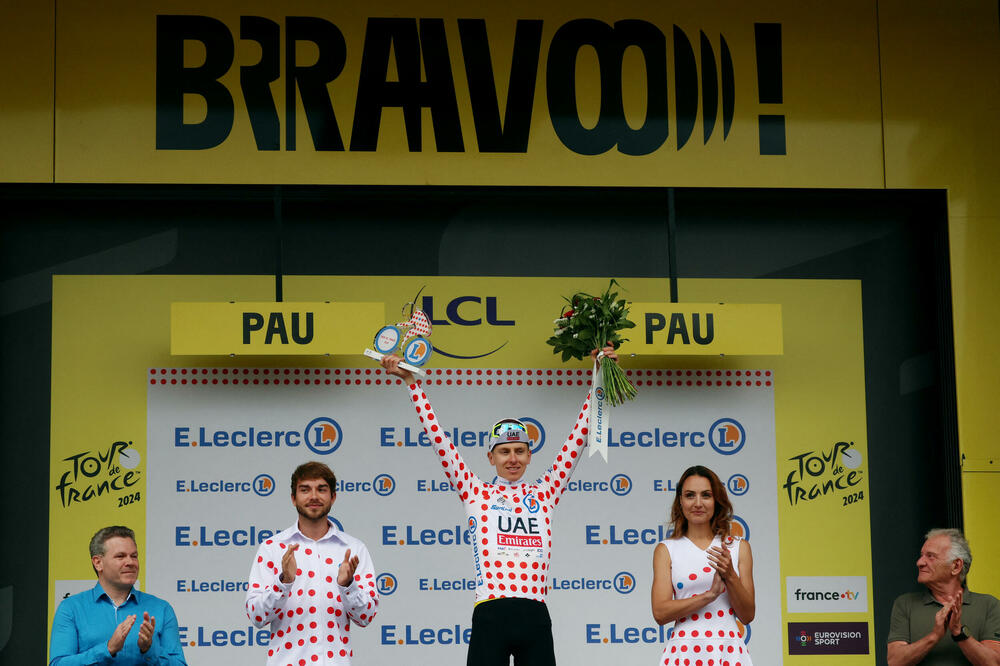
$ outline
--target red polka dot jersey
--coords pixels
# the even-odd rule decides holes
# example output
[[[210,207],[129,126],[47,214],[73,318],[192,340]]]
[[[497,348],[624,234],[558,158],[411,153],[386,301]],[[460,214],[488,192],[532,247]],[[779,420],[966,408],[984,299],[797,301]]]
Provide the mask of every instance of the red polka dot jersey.
[[[351,665],[351,626],[367,626],[376,615],[379,599],[372,560],[366,547],[360,540],[336,529],[331,522],[327,535],[316,541],[303,535],[295,524],[260,545],[251,568],[245,605],[248,616],[257,628],[270,625],[267,666]],[[345,588],[337,583],[338,570],[348,549],[359,558],[353,581]],[[295,554],[297,569],[295,580],[287,584],[280,582],[281,563],[287,547],[298,544]]]
[[[659,662],[660,666],[753,666],[744,641],[744,629],[738,624],[727,591],[712,602],[690,615],[676,620]],[[683,599],[708,592],[715,574],[706,553],[685,536],[661,541],[669,550],[674,599]],[[739,540],[731,537],[722,538],[716,535],[708,548],[721,546],[724,542],[729,550],[734,568],[738,571],[739,551]]]
[[[476,587],[476,603],[498,598],[517,597],[544,602],[548,591],[552,536],[552,516],[586,446],[588,430],[589,394],[566,441],[557,452],[554,462],[537,481],[527,483],[522,480],[511,482],[499,477],[492,483],[486,483],[471,471],[437,419],[426,395],[418,383],[409,385],[410,395],[423,428],[431,442],[445,475],[463,503],[472,540]]]

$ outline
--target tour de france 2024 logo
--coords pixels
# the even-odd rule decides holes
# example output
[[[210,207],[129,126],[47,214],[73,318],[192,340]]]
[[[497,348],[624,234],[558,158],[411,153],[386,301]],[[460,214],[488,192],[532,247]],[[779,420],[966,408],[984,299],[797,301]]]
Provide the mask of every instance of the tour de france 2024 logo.
[[[72,505],[85,503],[102,496],[115,496],[118,507],[140,501],[142,496],[139,491],[132,488],[142,479],[142,472],[139,468],[142,458],[131,441],[115,441],[106,448],[89,449],[69,456],[63,459],[65,466],[55,487],[59,494],[61,506],[66,509]]]
[[[864,479],[863,456],[853,442],[840,441],[828,449],[810,450],[789,458],[789,463],[783,486],[790,506],[794,506],[831,496],[841,497],[843,507],[864,501],[864,489],[861,485]]]

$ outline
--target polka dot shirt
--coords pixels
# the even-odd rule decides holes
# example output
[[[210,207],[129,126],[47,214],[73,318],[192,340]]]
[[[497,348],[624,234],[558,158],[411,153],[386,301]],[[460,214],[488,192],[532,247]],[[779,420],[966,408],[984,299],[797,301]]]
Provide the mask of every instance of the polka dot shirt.
[[[266,541],[259,549],[251,568],[245,606],[249,618],[257,628],[270,625],[270,638],[267,654],[267,666],[350,665],[353,654],[351,643],[351,625],[366,627],[375,616],[379,601],[373,565],[369,552],[361,541],[331,526],[325,536],[315,542],[302,534],[296,524]],[[298,544],[295,556],[298,569],[295,580],[287,584],[280,582],[281,562],[287,546]],[[338,569],[348,548],[359,560],[354,579],[347,588],[337,583]]]
[[[410,395],[424,431],[429,438],[446,477],[463,503],[472,540],[476,587],[476,603],[504,597],[525,598],[544,602],[549,587],[553,513],[582,455],[588,435],[589,394],[566,441],[558,451],[550,468],[535,482],[509,482],[501,477],[490,483],[485,482],[471,471],[439,422],[424,391],[417,382],[409,386]]]

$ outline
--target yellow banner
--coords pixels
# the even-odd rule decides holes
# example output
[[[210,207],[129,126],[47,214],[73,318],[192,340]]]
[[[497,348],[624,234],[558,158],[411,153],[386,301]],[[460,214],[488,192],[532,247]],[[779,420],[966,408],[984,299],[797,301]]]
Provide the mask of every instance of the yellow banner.
[[[171,304],[171,355],[327,355],[360,354],[371,342],[374,335],[384,324],[384,307],[382,303],[335,303],[313,302],[280,303],[268,302],[176,302]]]
[[[665,355],[783,355],[781,305],[774,304],[631,303],[628,317],[637,326],[628,333],[629,341],[623,344],[620,351],[624,354]]]
[[[3,101],[0,105],[0,183],[53,182],[54,75],[55,45],[54,25],[56,12],[54,0],[5,0],[0,7],[0,87]]]
[[[732,0],[704,2],[537,3],[518,0],[460,8],[438,0],[417,5],[396,0],[372,5],[302,1],[289,6],[267,2],[216,0],[183,11],[168,3],[64,1],[57,14],[57,182],[297,183],[463,185],[882,187],[883,179],[876,15],[869,0],[803,7],[792,0],[760,6]]]

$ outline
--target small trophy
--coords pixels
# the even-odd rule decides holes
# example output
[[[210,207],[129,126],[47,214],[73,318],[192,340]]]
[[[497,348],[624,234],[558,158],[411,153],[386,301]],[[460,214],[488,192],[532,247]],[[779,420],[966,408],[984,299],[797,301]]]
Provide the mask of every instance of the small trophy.
[[[429,319],[425,313],[418,309],[413,309],[409,320],[392,325],[386,325],[377,332],[374,339],[375,350],[365,349],[364,355],[379,362],[386,356],[400,348],[403,361],[399,363],[399,367],[418,375],[426,374],[421,368],[429,359],[432,353],[432,347],[428,339],[431,333],[432,327]],[[402,329],[408,329],[404,334]]]

